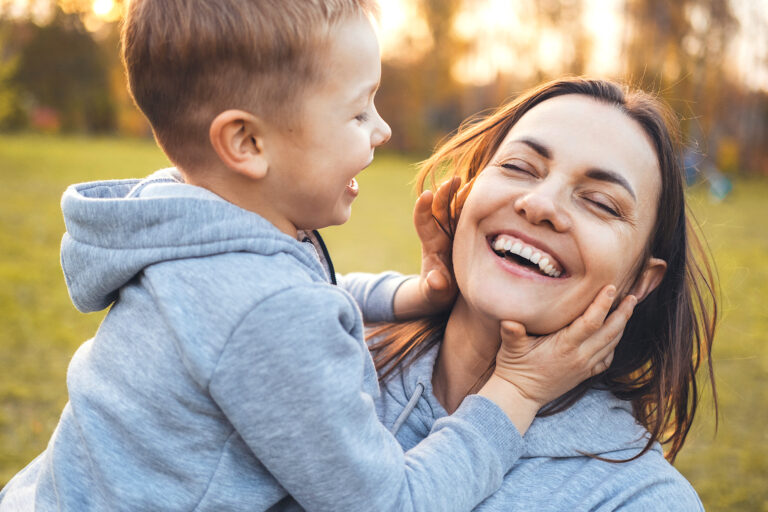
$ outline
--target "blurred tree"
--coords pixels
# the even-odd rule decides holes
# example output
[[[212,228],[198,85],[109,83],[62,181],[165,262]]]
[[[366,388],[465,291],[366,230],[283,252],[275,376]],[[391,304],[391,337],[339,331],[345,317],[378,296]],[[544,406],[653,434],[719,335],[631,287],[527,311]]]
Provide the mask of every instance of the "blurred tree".
[[[10,23],[0,19],[0,130],[16,130],[24,126],[24,114],[21,107],[20,92],[12,81],[18,65],[18,57],[10,50],[13,28]]]
[[[592,44],[591,38],[584,25],[584,13],[585,9],[584,0],[529,0],[534,14],[539,33],[546,31],[553,31],[561,40],[561,54],[555,71],[543,69],[542,65],[541,52],[538,52],[539,58],[535,64],[539,81],[563,74],[581,75],[585,73]]]
[[[402,151],[423,151],[431,149],[439,138],[457,127],[464,115],[461,106],[464,85],[458,83],[452,72],[454,63],[461,57],[467,47],[454,31],[454,20],[462,4],[462,0],[419,0],[419,9],[430,30],[431,42],[429,49],[413,58],[395,59],[383,64],[383,76],[381,89],[377,96],[377,105],[394,131],[389,146]]]
[[[85,27],[77,14],[69,14],[57,9],[52,21],[41,28],[30,24],[33,35],[19,52],[17,67],[11,78],[11,82],[28,97],[30,109],[39,112],[51,110],[58,114],[62,131],[85,130],[91,132],[102,132],[114,130],[115,124],[115,112],[110,92],[105,60],[101,50]]]
[[[646,90],[655,91],[662,95],[683,118],[685,133],[692,143],[698,143],[705,153],[711,145],[717,147],[717,139],[722,135],[719,128],[734,88],[742,87],[729,78],[726,63],[728,44],[739,27],[728,0],[681,0],[674,2],[663,0],[626,0],[626,7],[625,74],[630,82]]]

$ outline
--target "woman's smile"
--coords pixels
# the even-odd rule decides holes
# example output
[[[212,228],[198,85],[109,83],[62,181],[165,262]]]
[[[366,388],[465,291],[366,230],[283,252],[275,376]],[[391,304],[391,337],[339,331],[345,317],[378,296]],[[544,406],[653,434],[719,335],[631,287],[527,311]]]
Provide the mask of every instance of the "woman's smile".
[[[500,264],[514,272],[523,272],[523,275],[529,275],[538,277],[555,278],[565,277],[564,272],[564,267],[552,253],[542,248],[540,243],[536,242],[529,243],[518,234],[500,234],[488,237],[489,246],[492,250],[501,260]]]

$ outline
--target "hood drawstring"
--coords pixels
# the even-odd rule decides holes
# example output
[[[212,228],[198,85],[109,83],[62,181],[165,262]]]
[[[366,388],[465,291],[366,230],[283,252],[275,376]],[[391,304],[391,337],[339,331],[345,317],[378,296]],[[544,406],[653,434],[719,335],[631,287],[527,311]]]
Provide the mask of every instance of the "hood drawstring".
[[[422,383],[417,383],[414,393],[397,419],[391,429],[392,436],[395,436],[412,411],[415,407],[425,388]]]

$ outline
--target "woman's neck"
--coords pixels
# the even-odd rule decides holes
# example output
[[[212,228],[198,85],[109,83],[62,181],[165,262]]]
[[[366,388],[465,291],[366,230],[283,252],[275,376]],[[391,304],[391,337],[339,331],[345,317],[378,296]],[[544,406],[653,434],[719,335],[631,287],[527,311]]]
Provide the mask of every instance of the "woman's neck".
[[[446,325],[445,333],[432,376],[432,383],[435,396],[449,414],[453,413],[471,390],[483,384],[481,380],[494,361],[500,344],[500,326],[498,321],[493,321],[472,310],[460,294]]]

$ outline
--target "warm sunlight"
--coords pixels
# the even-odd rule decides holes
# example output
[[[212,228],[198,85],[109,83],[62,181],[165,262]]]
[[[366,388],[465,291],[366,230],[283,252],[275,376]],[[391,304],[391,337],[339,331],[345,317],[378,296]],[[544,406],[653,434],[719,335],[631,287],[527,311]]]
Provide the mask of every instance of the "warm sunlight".
[[[94,13],[98,16],[103,17],[109,14],[113,10],[114,6],[114,0],[94,0],[92,4],[92,9]]]
[[[537,69],[556,72],[564,55],[572,49],[565,47],[561,34],[548,27],[539,27],[527,20],[536,19],[531,5],[503,0],[477,0],[471,3],[467,2],[457,15],[454,24],[457,35],[468,44],[467,55],[454,64],[455,77],[461,82],[479,84],[491,82],[499,73],[514,73],[521,77],[527,77]],[[403,0],[389,0],[381,3],[380,35],[383,58],[405,58],[422,54],[430,48],[432,43],[428,27],[417,6]],[[585,27],[593,41],[588,71],[606,75],[615,72],[621,47],[621,16],[622,0],[587,0],[585,8]]]
[[[405,59],[417,57],[431,47],[431,38],[428,25],[420,14],[417,6],[412,2],[407,2],[403,0],[387,0],[380,3],[381,16],[378,29],[382,52],[382,58],[387,59]]]

